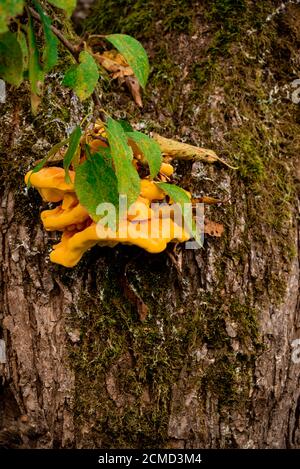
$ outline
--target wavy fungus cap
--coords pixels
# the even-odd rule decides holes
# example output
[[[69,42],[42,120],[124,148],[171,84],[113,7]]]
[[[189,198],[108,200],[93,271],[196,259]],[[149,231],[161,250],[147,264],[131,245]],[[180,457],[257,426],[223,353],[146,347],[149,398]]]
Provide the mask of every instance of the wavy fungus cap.
[[[65,231],[62,236],[61,242],[54,246],[54,250],[50,254],[50,261],[60,264],[66,267],[73,267],[78,263],[85,252],[93,246],[97,244],[104,246],[114,247],[118,243],[134,245],[141,247],[150,253],[159,253],[166,249],[167,242],[173,241],[184,242],[191,238],[188,233],[176,224],[173,220],[159,219],[153,228],[153,218],[136,223],[126,220],[120,224],[118,231],[114,232],[94,223],[85,229],[79,232],[71,232]]]
[[[66,192],[74,192],[74,187],[75,171],[69,171],[70,177],[72,183],[70,184],[66,183],[65,178],[65,171],[63,168],[55,167],[50,167],[48,168],[43,168],[37,172],[29,171],[25,176],[25,180],[26,184],[30,181],[31,185],[37,189],[45,202],[58,202],[62,200]]]

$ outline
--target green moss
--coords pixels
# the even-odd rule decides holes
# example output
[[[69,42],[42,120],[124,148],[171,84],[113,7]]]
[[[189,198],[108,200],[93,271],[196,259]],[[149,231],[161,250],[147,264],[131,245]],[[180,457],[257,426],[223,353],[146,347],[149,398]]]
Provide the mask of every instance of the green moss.
[[[224,25],[228,28],[233,18],[236,19],[242,15],[246,10],[246,2],[243,0],[214,0],[210,2],[209,10],[206,15],[209,19],[215,23]]]
[[[151,74],[150,78],[152,86],[157,87],[161,86],[167,91],[168,89],[172,90],[180,73],[179,67],[175,64],[172,57],[167,45],[165,44],[156,54],[154,62],[152,63],[152,67]]]
[[[204,85],[210,80],[212,75],[214,72],[214,65],[213,60],[209,59],[203,61],[199,63],[194,63],[192,67],[192,77],[196,82],[198,87],[202,87]]]
[[[253,382],[253,376],[256,357],[263,351],[263,343],[259,333],[257,312],[250,304],[250,297],[245,304],[241,304],[234,298],[228,303],[219,301],[222,296],[219,289],[204,302],[208,306],[202,313],[204,320],[201,325],[202,333],[202,339],[214,353],[214,360],[209,364],[200,380],[200,393],[204,399],[208,391],[218,400],[218,408],[220,412],[226,412],[227,407],[236,408],[244,405],[249,395],[249,391]],[[239,344],[237,350],[233,348],[232,338],[228,334],[226,327],[227,322],[235,325],[235,340]]]
[[[213,364],[209,366],[207,371],[201,382],[202,392],[203,393],[208,391],[212,393],[214,397],[218,399],[218,405],[219,411],[223,409],[224,406],[234,406],[241,397],[238,391],[238,379],[237,375],[241,373],[240,365],[237,361],[235,357],[228,353],[218,358],[217,358]]]
[[[210,3],[210,8],[207,12],[206,15],[207,20],[213,24],[217,29],[209,49],[212,56],[228,53],[229,46],[238,34],[240,31],[241,27],[245,20],[246,5],[244,0],[237,1],[229,0],[215,0]]]
[[[246,31],[251,28],[260,30],[264,26],[264,22],[269,13],[272,6],[271,2],[257,2],[253,3],[246,0],[213,0],[206,11],[205,16],[208,22],[212,24],[215,31],[214,37],[210,44],[209,51],[212,57],[219,56],[228,56],[230,53],[230,46],[235,42],[239,41]]]
[[[259,153],[258,146],[258,142],[254,140],[252,136],[243,136],[243,138],[240,138],[238,142],[238,149],[239,153],[237,154],[238,162],[239,167],[238,168],[241,178],[247,182],[245,183],[261,182],[265,179],[265,169],[262,157]]]
[[[97,34],[110,33],[125,33],[140,38],[147,38],[152,36],[154,30],[157,29],[162,34],[171,31],[175,31],[189,33],[192,29],[194,13],[192,0],[165,0],[163,3],[156,0],[150,0],[146,2],[139,0],[128,1],[124,0],[119,1],[117,6],[113,0],[99,0],[94,7],[91,17],[87,19],[84,27],[89,31]]]

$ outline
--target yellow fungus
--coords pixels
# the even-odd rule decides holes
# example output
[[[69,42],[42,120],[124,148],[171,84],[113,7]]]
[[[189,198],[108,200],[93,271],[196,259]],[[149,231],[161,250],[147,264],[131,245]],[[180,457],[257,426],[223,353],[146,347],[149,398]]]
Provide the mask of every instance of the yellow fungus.
[[[142,197],[139,197],[136,202],[131,205],[128,210],[127,215],[128,220],[133,221],[145,220],[150,219],[153,214],[153,210],[149,208],[150,202],[150,200]]]
[[[62,204],[62,208],[65,210],[70,209],[70,208],[75,206],[78,202],[78,200],[75,193],[65,193],[63,199]]]
[[[150,201],[155,200],[163,200],[165,197],[165,193],[152,181],[146,179],[142,179],[141,182],[141,190],[140,195],[145,198],[149,199]]]
[[[163,251],[169,242],[175,241],[184,242],[190,238],[189,234],[181,227],[182,215],[180,211],[176,214],[172,206],[168,204],[158,204],[154,207],[150,206],[152,201],[162,201],[166,195],[154,182],[146,178],[141,181],[141,188],[140,195],[134,204],[132,204],[127,213],[127,217],[120,222],[116,232],[104,225],[94,223],[87,211],[79,202],[74,191],[74,184],[75,172],[70,170],[71,184],[66,184],[65,179],[65,171],[61,168],[52,167],[43,169],[36,173],[28,172],[25,177],[26,182],[30,179],[32,185],[38,189],[45,201],[62,202],[59,206],[50,210],[44,210],[41,214],[41,219],[46,230],[54,230],[63,231],[61,241],[53,247],[50,257],[51,261],[68,267],[74,267],[86,251],[96,244],[103,246],[113,247],[120,242],[124,244],[136,245],[151,253],[158,253]],[[171,175],[174,167],[164,162],[161,167],[161,174]],[[93,147],[97,147],[99,140]]]
[[[165,249],[168,242],[173,241],[177,241],[182,242],[187,241],[190,237],[187,232],[171,220],[168,220],[168,226],[164,225],[161,220],[152,228],[153,218],[136,223],[125,220],[116,232],[99,224],[92,223],[89,227],[79,232],[65,231],[59,244],[55,245],[53,250],[50,255],[51,261],[68,267],[72,267],[76,265],[86,251],[96,244],[114,246],[119,242],[135,245],[140,247],[151,253],[157,253],[161,252]]]
[[[96,152],[101,148],[106,148],[109,146],[106,143],[99,139],[93,139],[89,144],[91,151],[91,153],[95,153]]]
[[[80,224],[90,218],[88,212],[83,206],[78,203],[76,206],[69,208],[65,210],[60,206],[55,208],[51,210],[45,210],[41,212],[41,219],[43,223],[44,227],[47,231],[57,230],[59,231],[63,230],[70,225],[76,224]]]
[[[162,163],[161,165],[160,172],[161,173],[166,176],[170,177],[173,173],[174,171],[174,167],[170,164],[166,163]]]
[[[55,249],[50,253],[50,259],[52,262],[60,264],[66,267],[73,267],[78,263],[85,251],[95,245],[97,241],[96,225],[94,224],[80,232],[65,231],[62,236],[61,242],[52,247]]]
[[[37,189],[41,196],[44,202],[59,202],[63,199],[64,193],[63,191],[56,189],[41,188],[37,188]]]
[[[30,184],[37,189],[45,202],[58,202],[62,200],[64,196],[65,192],[74,192],[74,185],[75,171],[69,171],[70,177],[72,182],[69,184],[65,182],[65,170],[61,168],[57,167],[52,167],[48,168],[43,168],[39,171],[35,173],[29,171],[25,176],[25,181],[27,185],[30,177]]]

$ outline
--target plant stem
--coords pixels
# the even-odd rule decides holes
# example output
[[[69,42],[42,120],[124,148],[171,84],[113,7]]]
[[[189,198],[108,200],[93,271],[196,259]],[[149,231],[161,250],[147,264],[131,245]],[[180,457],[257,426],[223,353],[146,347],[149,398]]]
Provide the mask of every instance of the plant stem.
[[[80,45],[75,46],[67,40],[60,30],[58,30],[55,26],[51,25],[51,30],[60,41],[65,47],[73,56],[78,63],[79,54],[81,49]],[[101,102],[99,96],[95,89],[92,94],[92,98],[95,106],[95,108],[101,108]],[[32,7],[28,6],[28,10],[31,16],[38,21],[41,22],[40,16]],[[106,120],[106,114],[99,110],[99,116],[104,123]]]
[[[55,26],[51,25],[51,30],[62,43],[70,52],[74,57],[77,61],[78,59],[79,51],[79,47],[73,46]],[[41,20],[40,15],[31,7],[29,6],[27,7],[32,17],[38,21],[41,22]]]
[[[107,118],[107,115],[101,109],[102,106],[101,103],[99,96],[96,90],[97,89],[95,89],[92,94],[92,98],[98,115],[103,122],[106,122]],[[98,107],[98,111],[97,109]]]

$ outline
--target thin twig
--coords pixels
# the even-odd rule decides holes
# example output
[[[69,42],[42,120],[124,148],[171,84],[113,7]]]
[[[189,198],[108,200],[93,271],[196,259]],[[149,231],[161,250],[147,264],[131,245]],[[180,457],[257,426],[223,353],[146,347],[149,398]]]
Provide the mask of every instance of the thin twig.
[[[103,122],[106,122],[107,118],[107,116],[101,109],[101,102],[98,94],[96,90],[97,89],[95,89],[92,94],[92,98],[96,109],[98,108],[98,114],[100,118]]]
[[[109,145],[108,139],[104,137],[103,137],[100,135],[95,135],[92,137],[96,140],[98,140],[106,144],[107,145]]]
[[[80,51],[80,47],[79,45],[75,46],[69,42],[61,32],[61,31],[56,28],[55,26],[51,25],[51,29],[52,31],[55,35],[73,56],[78,63],[78,60]],[[92,98],[95,106],[95,108],[101,108],[101,102],[98,94],[96,90],[94,90],[92,94]],[[31,16],[38,21],[41,22],[41,20],[40,16],[32,7],[28,6],[28,10]],[[105,122],[106,120],[106,114],[101,111],[99,111],[99,115],[101,119]]]
[[[73,46],[55,26],[51,25],[51,30],[67,49],[69,50],[76,60],[78,60],[79,51],[79,47]],[[41,22],[41,20],[40,16],[32,7],[28,6],[28,9],[33,18],[34,18],[38,21]]]
[[[97,35],[91,35],[90,34],[89,39],[94,38],[104,38],[107,36],[105,35],[101,35],[95,34]]]

